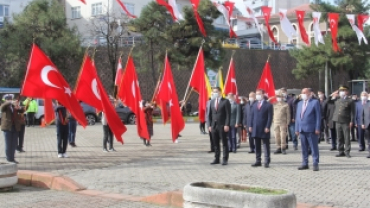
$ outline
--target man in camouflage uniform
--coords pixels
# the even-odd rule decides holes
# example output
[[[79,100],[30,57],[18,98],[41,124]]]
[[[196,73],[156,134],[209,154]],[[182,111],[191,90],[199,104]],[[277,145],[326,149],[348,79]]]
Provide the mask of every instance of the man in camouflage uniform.
[[[277,149],[274,153],[274,154],[278,154],[283,153],[281,154],[286,154],[286,139],[288,127],[289,123],[290,125],[291,118],[289,105],[283,100],[283,95],[279,92],[276,96],[277,101],[278,102],[273,105],[274,111],[273,119],[274,127],[275,139],[276,141]]]

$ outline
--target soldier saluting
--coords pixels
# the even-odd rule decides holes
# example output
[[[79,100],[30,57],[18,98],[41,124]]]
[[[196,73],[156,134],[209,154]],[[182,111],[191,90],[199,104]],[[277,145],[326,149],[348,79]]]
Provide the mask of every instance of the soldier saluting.
[[[355,104],[349,95],[349,88],[345,86],[341,86],[339,89],[339,94],[340,98],[335,101],[335,108],[332,121],[335,121],[337,134],[339,155],[338,153],[335,157],[345,157],[350,158],[351,143],[350,136],[350,129],[354,123],[355,111]]]

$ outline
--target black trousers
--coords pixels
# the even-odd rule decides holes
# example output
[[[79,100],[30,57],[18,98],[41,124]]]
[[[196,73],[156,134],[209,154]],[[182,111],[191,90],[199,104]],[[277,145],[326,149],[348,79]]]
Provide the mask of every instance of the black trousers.
[[[34,123],[35,113],[33,112],[27,112],[26,116],[27,114],[27,126],[31,126],[32,125],[33,127]]]
[[[201,133],[205,133],[205,122],[200,122],[199,126]]]
[[[214,143],[212,137],[212,133],[211,132],[207,133],[209,134],[210,142],[210,150],[213,151],[214,151],[215,147],[214,148]]]
[[[66,153],[67,146],[68,142],[68,138],[69,130],[68,125],[64,125],[58,124],[56,125],[57,129],[57,140],[58,154],[62,154]]]
[[[23,150],[24,139],[25,131],[25,125],[21,125],[21,129],[18,136],[18,141],[17,150],[19,151]]]
[[[269,164],[270,162],[270,139],[266,138],[254,138],[255,142],[256,154],[256,163],[261,163],[261,157],[262,153],[261,148],[262,147],[261,143],[263,142],[264,158],[264,162],[265,164]]]
[[[107,143],[109,139],[109,149],[113,149],[113,135],[111,130],[108,125],[103,125],[103,148],[106,149],[107,149]]]
[[[213,127],[211,132],[214,145],[215,157],[216,161],[220,159],[220,141],[222,141],[223,147],[223,159],[224,161],[228,161],[229,153],[228,149],[228,145],[227,132],[224,131],[224,126],[217,126]]]

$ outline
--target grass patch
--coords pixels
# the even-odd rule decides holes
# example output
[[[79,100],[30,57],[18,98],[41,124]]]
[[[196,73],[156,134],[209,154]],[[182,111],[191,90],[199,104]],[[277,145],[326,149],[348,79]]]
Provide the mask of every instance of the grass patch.
[[[252,193],[266,195],[282,195],[287,193],[287,191],[283,190],[274,190],[261,188],[257,188],[251,187],[253,188],[249,188],[242,190],[236,190],[238,191],[242,191]]]

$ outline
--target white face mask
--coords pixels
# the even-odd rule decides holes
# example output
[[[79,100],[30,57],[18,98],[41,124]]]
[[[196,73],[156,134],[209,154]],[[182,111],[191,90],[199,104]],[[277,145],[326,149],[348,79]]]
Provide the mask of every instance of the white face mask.
[[[252,104],[253,103],[255,99],[250,97],[249,100]]]
[[[307,94],[301,94],[301,96],[302,100],[306,101],[308,97],[307,98]]]
[[[345,96],[345,92],[344,91],[340,91],[339,94],[340,97],[344,97]]]
[[[241,101],[240,104],[244,104],[244,101]]]
[[[282,98],[278,97],[277,100],[279,102],[283,101],[282,100]]]
[[[319,98],[322,99],[324,98],[324,95],[323,94],[319,94]]]
[[[282,96],[285,97],[288,95],[286,93],[282,93]]]
[[[256,98],[259,102],[260,101],[262,100],[262,95],[258,94],[257,93]]]
[[[212,93],[211,98],[211,99],[215,99],[219,97],[219,93]]]
[[[368,100],[368,97],[366,96],[361,96],[361,100],[364,101]]]

